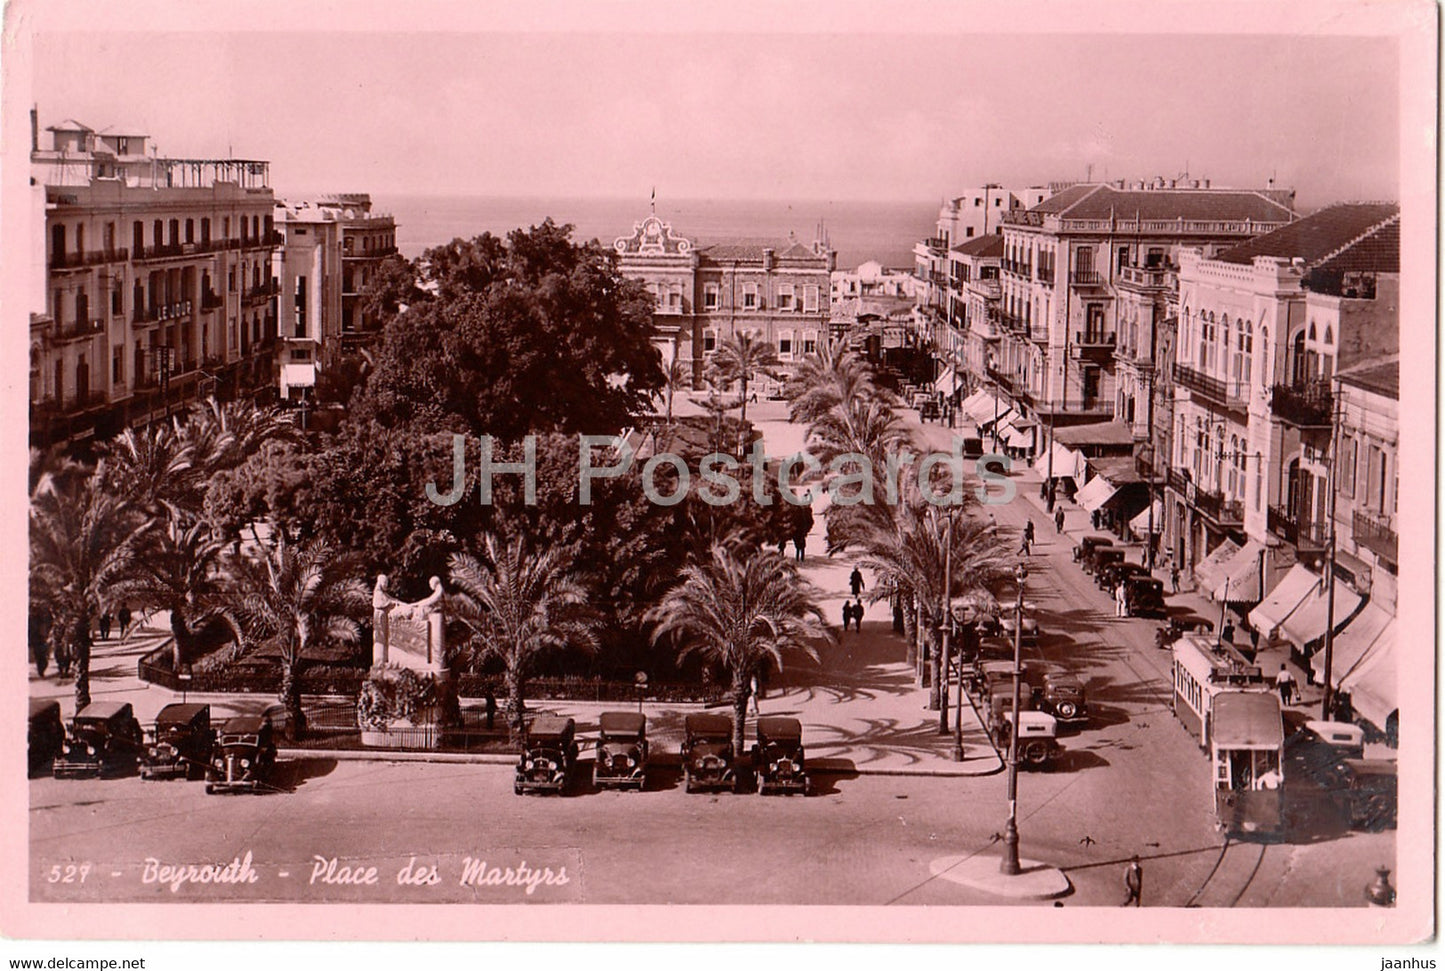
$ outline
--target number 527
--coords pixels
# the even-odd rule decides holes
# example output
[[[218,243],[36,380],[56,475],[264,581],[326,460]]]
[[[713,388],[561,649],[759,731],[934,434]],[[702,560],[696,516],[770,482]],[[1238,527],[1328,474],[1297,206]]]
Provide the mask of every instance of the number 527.
[[[47,875],[47,881],[52,884],[61,883],[67,884],[84,883],[92,869],[92,864],[88,862],[82,864],[52,865]]]

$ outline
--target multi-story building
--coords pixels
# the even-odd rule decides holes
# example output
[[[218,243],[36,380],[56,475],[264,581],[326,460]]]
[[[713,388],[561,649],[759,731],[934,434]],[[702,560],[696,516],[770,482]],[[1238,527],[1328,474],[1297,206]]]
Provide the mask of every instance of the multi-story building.
[[[1183,566],[1195,565],[1227,539],[1237,544],[1252,542],[1251,551],[1271,550],[1257,584],[1241,586],[1236,600],[1250,603],[1305,551],[1320,551],[1324,545],[1332,413],[1329,379],[1335,370],[1398,350],[1398,207],[1392,204],[1347,204],[1328,207],[1279,230],[1208,257],[1199,250],[1184,251],[1179,274],[1178,354],[1174,367],[1174,438],[1165,536]]]
[[[836,303],[843,300],[868,296],[913,297],[917,290],[918,280],[910,271],[887,268],[877,261],[866,261],[853,270],[836,270],[831,273],[831,302]]]
[[[949,363],[958,377],[958,387],[966,394],[975,390],[983,376],[995,363],[1000,335],[999,314],[1000,282],[999,278],[1003,244],[1002,235],[991,233],[954,245],[949,252],[951,271],[948,320]]]
[[[644,282],[656,300],[655,323],[665,359],[680,355],[693,362],[695,380],[701,378],[705,363],[720,341],[745,332],[773,344],[785,366],[815,349],[829,334],[830,275],[836,267],[836,256],[820,238],[810,248],[793,238],[775,243],[739,241],[696,246],[652,214],[635,225],[632,235],[616,238],[614,246],[622,274]]]
[[[205,393],[228,399],[273,387],[275,318],[270,271],[276,236],[268,162],[242,159],[163,158],[147,152],[147,135],[102,133],[71,120],[47,128],[52,145],[41,149],[38,121],[32,111],[31,219],[44,240],[37,240],[29,280],[31,441],[38,445],[109,435],[127,426],[156,419]]]
[[[366,318],[359,304],[360,291],[381,260],[395,252],[395,222],[390,215],[372,213],[370,196],[361,192],[326,196],[280,209],[279,225],[284,242],[275,259],[275,276],[279,286],[280,393],[283,398],[305,398],[315,386],[317,373],[343,353],[364,345],[379,333],[379,321]]]

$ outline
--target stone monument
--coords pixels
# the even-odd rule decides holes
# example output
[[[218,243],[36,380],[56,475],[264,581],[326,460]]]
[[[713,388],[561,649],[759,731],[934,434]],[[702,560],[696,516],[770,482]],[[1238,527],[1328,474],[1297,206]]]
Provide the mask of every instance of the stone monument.
[[[461,725],[459,705],[453,679],[445,663],[445,600],[440,578],[430,577],[431,594],[417,602],[397,600],[387,589],[388,576],[380,574],[373,591],[373,665],[358,697],[357,712],[362,744],[376,747],[437,749],[447,728]]]

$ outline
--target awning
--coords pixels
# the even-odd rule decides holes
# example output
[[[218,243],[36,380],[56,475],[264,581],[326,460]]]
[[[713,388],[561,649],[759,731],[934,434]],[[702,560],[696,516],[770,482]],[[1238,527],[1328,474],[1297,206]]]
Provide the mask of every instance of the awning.
[[[1072,446],[1109,446],[1132,445],[1134,440],[1132,425],[1121,421],[1111,421],[1061,427],[1055,430],[1055,441]]]
[[[1374,657],[1374,644],[1394,618],[1389,612],[1373,603],[1368,603],[1334,638],[1332,648],[1331,677],[1336,685],[1341,685],[1344,679],[1354,674]],[[1324,652],[1320,649],[1309,659],[1317,677],[1322,681],[1324,672]]]
[[[990,414],[984,418],[976,420],[980,431],[985,431],[995,424],[995,420],[994,415]],[[1013,412],[1011,406],[1001,406],[997,418],[1000,424],[1006,418]]]
[[[1034,444],[1033,432],[1010,425],[1004,435],[1005,444],[1009,447],[1020,449],[1032,449]]]
[[[1193,568],[1193,576],[1200,591],[1212,591],[1222,586],[1224,578],[1224,566],[1240,549],[1239,545],[1226,538]]]
[[[979,398],[971,405],[966,401],[962,409],[967,416],[977,423],[992,422],[996,413],[1001,417],[1006,414],[1010,407],[1007,403],[998,400],[990,392],[980,391],[969,399]]]
[[[1084,467],[1084,459],[1080,454],[1055,442],[1050,449],[1040,460],[1039,468],[1046,475],[1050,473],[1056,478],[1080,478]],[[1052,455],[1052,468],[1048,465]]]
[[[1217,586],[1206,591],[1215,602],[1227,601],[1233,603],[1256,603],[1261,599],[1260,568],[1260,554],[1264,547],[1256,540],[1249,540],[1221,565],[1221,579]]]
[[[954,390],[955,380],[955,371],[950,367],[946,367],[933,384],[933,389],[939,392],[950,393]]]
[[[1302,650],[1307,645],[1323,637],[1329,621],[1328,589],[1321,583],[1284,621],[1281,627],[1282,635]],[[1334,585],[1334,622],[1337,627],[1358,609],[1362,597],[1336,578]]]
[[[305,387],[314,386],[316,382],[316,368],[314,363],[300,364],[287,363],[282,365],[281,383],[286,386],[297,387]]]
[[[1269,592],[1264,600],[1250,612],[1249,621],[1254,628],[1271,637],[1290,615],[1320,584],[1320,578],[1300,564],[1295,564],[1285,576]]]
[[[972,415],[972,410],[981,403],[992,399],[986,389],[978,389],[964,399],[960,404],[960,411],[967,415]]]
[[[1132,531],[1137,534],[1147,535],[1150,527],[1150,509],[1147,507],[1132,519],[1129,524]],[[1161,501],[1155,500],[1153,504],[1153,529],[1155,533],[1161,532],[1163,525],[1163,507]]]
[[[1351,704],[1357,712],[1381,730],[1386,729],[1390,715],[1398,710],[1398,687],[1395,655],[1395,625],[1392,620],[1381,633],[1361,667],[1341,680],[1341,687],[1350,693]]]
[[[1086,483],[1075,497],[1078,504],[1088,511],[1093,512],[1103,507],[1118,491],[1119,487],[1103,475],[1097,475]]]

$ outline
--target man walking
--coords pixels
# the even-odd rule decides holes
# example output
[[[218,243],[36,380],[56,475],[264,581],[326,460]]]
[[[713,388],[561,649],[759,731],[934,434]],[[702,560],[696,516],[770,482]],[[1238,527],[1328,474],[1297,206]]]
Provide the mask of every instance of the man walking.
[[[1127,617],[1127,605],[1125,585],[1121,580],[1115,587],[1116,616],[1122,618]]]
[[[119,629],[119,635],[123,640],[130,626],[132,614],[128,606],[123,603],[118,613]]]
[[[1281,704],[1286,705],[1290,704],[1294,696],[1294,684],[1293,677],[1285,663],[1281,663],[1279,672],[1276,678],[1276,686],[1280,696]]]
[[[859,568],[855,566],[849,578],[849,583],[852,594],[854,598],[859,597],[864,585],[863,577]]]
[[[99,625],[100,639],[104,641],[108,639],[112,623],[110,612],[101,613],[99,620]]]
[[[1177,564],[1173,564],[1170,569],[1170,576],[1172,588],[1172,592],[1176,594],[1180,593],[1180,570]]]
[[[1138,856],[1134,855],[1126,868],[1124,876],[1124,882],[1128,896],[1122,906],[1131,906],[1140,907],[1142,903],[1142,868]]]
[[[846,633],[848,629],[853,616],[852,603],[846,599],[842,607],[843,629]]]
[[[1063,509],[1060,508],[1055,512],[1054,519],[1056,527],[1056,532],[1061,534],[1063,529],[1065,518]]]

